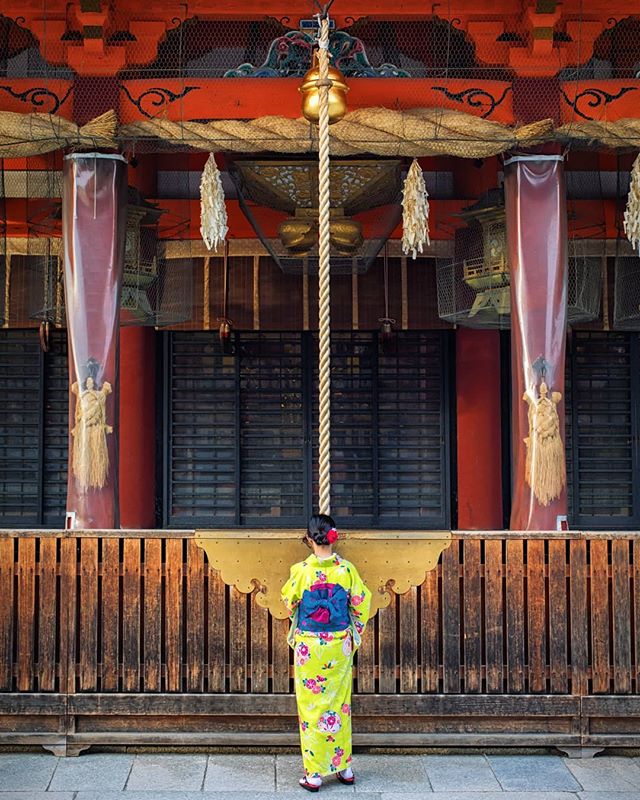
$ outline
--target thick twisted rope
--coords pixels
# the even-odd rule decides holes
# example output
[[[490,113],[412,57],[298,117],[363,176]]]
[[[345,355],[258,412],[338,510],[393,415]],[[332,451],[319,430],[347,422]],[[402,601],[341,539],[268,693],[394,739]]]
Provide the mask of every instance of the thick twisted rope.
[[[26,114],[11,112],[0,112],[0,158],[20,158],[38,155],[69,147],[96,148],[116,148],[115,138],[117,127],[117,118],[114,111],[109,111],[81,127],[70,121],[58,116],[38,113]]]
[[[335,156],[350,156],[364,153],[392,157],[404,156],[411,157],[446,155],[474,158],[487,157],[513,149],[540,144],[554,138],[553,120],[543,120],[515,129],[458,111],[443,109],[414,109],[403,111],[373,107],[352,111],[331,127],[330,139],[331,153]],[[200,150],[252,153],[267,151],[277,153],[310,153],[318,151],[320,134],[303,119],[267,116],[245,122],[236,120],[217,120],[206,123],[146,120],[129,124],[120,129],[120,139],[134,141],[146,138]]]
[[[640,148],[640,119],[632,118],[613,121],[577,121],[554,128],[553,121],[547,119],[514,128],[459,111],[437,108],[419,108],[402,111],[382,108],[365,108],[348,113],[341,121],[331,127],[330,144],[333,156],[372,155],[418,157],[449,155],[471,158],[481,158],[549,142],[558,142],[583,146],[597,145],[612,149]],[[56,115],[32,113],[27,115],[0,110],[0,158],[15,158],[41,154],[63,148],[111,148],[146,140],[153,146],[184,147],[201,151],[257,153],[264,152],[291,154],[317,152],[318,136],[305,120],[271,116],[248,121],[234,120],[217,120],[207,123],[177,122],[161,119],[139,121],[117,128],[116,112],[110,111],[81,127]]]
[[[329,21],[326,15],[321,21],[318,56],[319,77],[317,83],[319,91],[318,154],[319,218],[319,513],[330,514],[331,497],[330,452],[330,145],[329,122],[329,90],[331,83],[329,76]]]

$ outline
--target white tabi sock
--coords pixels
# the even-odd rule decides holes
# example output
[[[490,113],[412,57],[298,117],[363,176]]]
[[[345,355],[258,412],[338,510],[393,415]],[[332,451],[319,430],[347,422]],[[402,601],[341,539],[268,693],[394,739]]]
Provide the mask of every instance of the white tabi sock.
[[[310,785],[317,786],[322,786],[322,780],[320,777],[308,776],[304,776],[306,777],[299,780],[301,784],[305,782]]]
[[[349,766],[344,770],[340,771],[340,775],[344,778],[348,780],[349,780],[354,777],[353,776],[353,771],[351,767]]]

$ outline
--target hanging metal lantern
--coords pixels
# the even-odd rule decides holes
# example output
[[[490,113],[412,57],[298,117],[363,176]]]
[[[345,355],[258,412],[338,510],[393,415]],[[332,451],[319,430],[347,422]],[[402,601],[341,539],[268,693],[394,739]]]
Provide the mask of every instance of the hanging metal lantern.
[[[307,120],[314,124],[318,124],[319,118],[319,99],[320,95],[319,76],[319,68],[317,60],[317,54],[314,54],[313,66],[304,76],[302,85],[299,89],[303,96],[302,107],[302,113]],[[329,125],[337,122],[344,117],[347,111],[346,93],[350,90],[343,75],[336,67],[329,66],[328,80],[330,81],[329,92]]]

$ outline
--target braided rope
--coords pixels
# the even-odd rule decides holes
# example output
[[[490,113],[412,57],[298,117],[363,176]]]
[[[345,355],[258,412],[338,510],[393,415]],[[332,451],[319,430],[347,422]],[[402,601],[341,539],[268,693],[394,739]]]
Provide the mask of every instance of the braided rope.
[[[543,120],[515,129],[459,111],[443,109],[413,109],[403,111],[373,107],[354,110],[331,127],[330,143],[333,156],[350,156],[363,153],[392,157],[417,157],[443,154],[474,158],[487,157],[520,147],[527,147],[553,139],[553,120]],[[267,116],[245,122],[237,120],[215,120],[207,123],[189,122],[174,122],[164,119],[146,120],[128,124],[120,129],[120,139],[125,140],[154,139],[199,150],[252,153],[265,151],[287,154],[316,152],[319,145],[315,127],[310,128],[306,120]]]
[[[331,128],[330,145],[333,156],[372,155],[418,157],[449,155],[470,158],[482,158],[547,142],[559,142],[587,146],[597,145],[612,149],[640,147],[640,118],[631,118],[614,121],[580,121],[554,128],[553,120],[543,120],[515,128],[459,111],[437,108],[419,108],[401,111],[382,108],[363,108],[351,112]],[[68,147],[112,148],[141,140],[202,151],[219,151],[253,153],[267,152],[288,154],[317,152],[318,136],[305,120],[271,116],[249,120],[217,120],[206,123],[178,122],[162,119],[138,121],[118,128],[115,112],[110,111],[81,127],[56,115],[34,113],[28,114],[0,111],[0,158],[13,158],[37,155]]]
[[[321,20],[318,57],[319,77],[318,81],[319,93],[318,150],[319,220],[319,513],[329,514],[331,501],[330,448],[330,147],[329,124],[329,93],[330,81],[328,77],[329,65],[329,22],[326,16]]]
[[[38,155],[68,147],[112,148],[116,146],[115,138],[117,127],[117,119],[114,111],[109,111],[80,127],[73,122],[58,116],[38,113],[26,114],[11,112],[0,112],[0,158],[16,158]]]

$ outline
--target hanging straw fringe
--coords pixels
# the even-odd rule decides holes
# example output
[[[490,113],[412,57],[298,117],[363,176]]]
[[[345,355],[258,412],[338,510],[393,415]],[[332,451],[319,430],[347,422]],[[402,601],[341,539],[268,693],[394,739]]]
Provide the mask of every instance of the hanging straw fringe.
[[[525,478],[526,482],[531,488],[539,504],[546,507],[559,497],[566,485],[566,461],[564,447],[560,433],[560,425],[557,406],[562,398],[561,392],[552,392],[549,399],[547,384],[543,381],[539,388],[540,395],[537,399],[533,393],[525,392],[523,398],[529,405],[528,417],[529,427],[529,436],[524,439],[526,447]]]
[[[200,231],[203,241],[209,250],[217,250],[218,244],[224,241],[228,230],[228,221],[221,177],[215,161],[213,153],[211,153],[205,165],[201,178],[200,188],[201,202],[201,224]]]
[[[624,229],[628,239],[634,248],[637,248],[640,256],[640,153],[636,158],[633,165],[630,176],[630,189],[628,195],[627,204],[624,215]]]
[[[412,163],[404,183],[402,206],[403,206],[403,226],[402,249],[406,256],[410,251],[415,260],[418,252],[422,253],[424,244],[430,247],[429,228],[429,210],[428,195],[422,171],[416,158]]]

